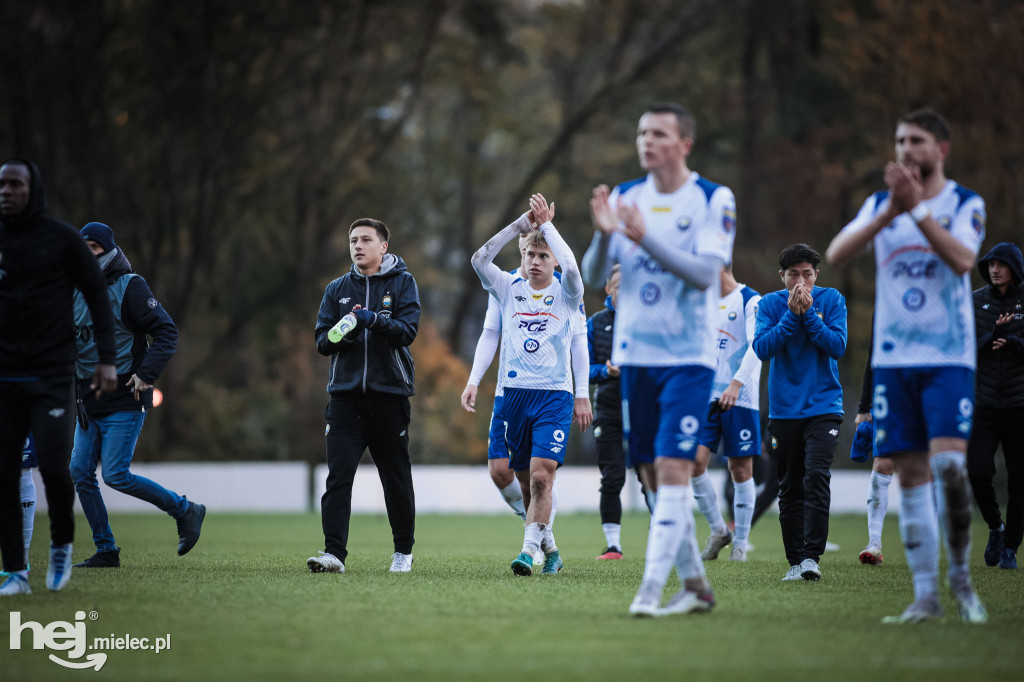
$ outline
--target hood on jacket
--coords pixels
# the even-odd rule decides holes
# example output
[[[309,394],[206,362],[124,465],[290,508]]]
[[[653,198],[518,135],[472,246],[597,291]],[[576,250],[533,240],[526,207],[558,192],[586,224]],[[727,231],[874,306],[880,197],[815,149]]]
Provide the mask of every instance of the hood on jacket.
[[[977,263],[978,270],[983,280],[990,285],[989,262],[993,260],[1000,260],[1008,264],[1016,279],[1016,284],[1020,285],[1024,280],[1024,259],[1020,248],[1012,243],[1004,242],[996,245]]]
[[[97,257],[105,279],[109,285],[115,281],[121,276],[127,273],[133,272],[131,264],[121,249],[115,246],[113,250]]]
[[[47,209],[47,205],[40,171],[34,163],[26,159],[18,157],[12,157],[3,161],[0,166],[13,163],[25,166],[30,170],[30,191],[28,203],[21,213],[14,216],[10,216],[4,220],[5,224],[15,224],[27,222],[33,218],[44,213]]]
[[[354,263],[350,266],[350,271],[353,276],[360,277],[386,277],[407,270],[407,266],[399,256],[389,253],[385,253],[379,271],[371,275],[367,276],[361,274]]]
[[[604,304],[607,309],[613,312],[616,310],[611,295],[607,295]]]

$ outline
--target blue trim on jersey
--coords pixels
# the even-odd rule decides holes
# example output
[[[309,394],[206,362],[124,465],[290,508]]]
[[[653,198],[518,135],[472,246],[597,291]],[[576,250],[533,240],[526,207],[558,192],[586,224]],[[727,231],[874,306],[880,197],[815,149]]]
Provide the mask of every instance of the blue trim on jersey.
[[[875,212],[877,213],[879,207],[884,200],[888,198],[889,191],[887,190],[877,192],[872,195],[875,199],[874,208]]]
[[[505,424],[503,408],[503,396],[495,396],[492,409],[491,421],[488,436],[488,460],[495,459],[508,459],[509,455],[505,441]]]
[[[959,210],[960,206],[972,198],[978,196],[977,193],[970,189],[957,184],[954,190],[958,200],[956,208]]]
[[[761,295],[757,291],[748,286],[744,286],[741,290],[741,292],[743,303],[743,308],[745,309],[747,304],[751,298]]]
[[[618,185],[615,189],[618,189],[620,195],[624,194],[628,190],[646,181],[647,175],[642,177],[627,181]]]
[[[709,203],[713,194],[721,185],[715,183],[701,176],[696,181],[696,183],[704,192]]]

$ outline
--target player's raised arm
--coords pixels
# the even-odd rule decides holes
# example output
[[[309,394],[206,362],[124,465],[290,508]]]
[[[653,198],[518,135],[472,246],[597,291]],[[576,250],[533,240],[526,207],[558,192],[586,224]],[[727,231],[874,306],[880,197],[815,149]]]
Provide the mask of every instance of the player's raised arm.
[[[492,291],[503,271],[494,264],[493,260],[503,247],[521,234],[529,234],[533,229],[528,213],[524,213],[518,219],[501,230],[472,255],[471,263],[486,290]]]
[[[582,277],[574,255],[571,249],[552,223],[555,211],[554,203],[548,205],[544,197],[540,194],[534,194],[530,199],[531,212],[535,219],[544,238],[561,268],[562,274],[561,285],[566,294],[573,299],[582,299],[584,288]]]
[[[710,255],[687,252],[677,248],[665,240],[656,236],[646,228],[642,213],[636,205],[620,203],[618,213],[624,227],[624,232],[627,237],[644,248],[646,252],[666,270],[702,291],[713,285],[718,286],[719,275],[724,264],[722,260]]]

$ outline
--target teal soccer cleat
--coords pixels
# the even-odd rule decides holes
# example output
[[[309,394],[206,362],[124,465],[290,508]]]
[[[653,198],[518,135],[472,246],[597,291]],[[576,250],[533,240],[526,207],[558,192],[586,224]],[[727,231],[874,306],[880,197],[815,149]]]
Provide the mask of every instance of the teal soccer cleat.
[[[533,571],[533,557],[529,554],[525,552],[521,552],[516,559],[512,561],[511,566],[513,573],[520,576],[531,576]]]
[[[546,553],[544,563],[541,572],[543,574],[556,574],[561,571],[563,567],[563,563],[558,550],[556,550],[550,553]]]

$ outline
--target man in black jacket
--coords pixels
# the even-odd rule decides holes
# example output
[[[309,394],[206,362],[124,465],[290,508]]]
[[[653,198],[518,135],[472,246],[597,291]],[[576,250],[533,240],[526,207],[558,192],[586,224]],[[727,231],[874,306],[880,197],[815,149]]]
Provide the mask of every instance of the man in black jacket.
[[[102,267],[115,317],[115,336],[117,353],[118,389],[101,397],[90,391],[86,381],[96,361],[96,344],[92,333],[93,322],[80,291],[76,291],[74,304],[78,354],[76,369],[83,409],[89,420],[76,428],[70,469],[84,512],[92,530],[97,553],[74,566],[86,568],[118,567],[120,550],[115,543],[96,476],[97,464],[102,461],[102,477],[108,486],[154,505],[176,519],[179,539],[177,554],[185,555],[198,541],[206,509],[149,479],[132,473],[129,466],[148,410],[153,408],[152,387],[177,347],[178,334],[175,324],[142,277],[135,273],[123,252],[115,243],[113,230],[103,223],[91,222],[81,230],[82,236]]]
[[[23,159],[11,159],[0,165],[0,416],[0,551],[8,578],[0,587],[0,596],[31,593],[22,542],[22,511],[19,492],[22,449],[30,430],[34,435],[40,474],[45,485],[50,517],[51,545],[46,584],[50,590],[61,590],[70,578],[74,519],[73,514],[74,488],[68,469],[75,415],[72,380],[75,346],[71,299],[75,288],[81,289],[94,318],[98,353],[92,385],[101,394],[115,389],[113,321],[102,274],[94,257],[74,227],[45,215],[46,203],[40,174],[33,163]]]
[[[380,221],[362,217],[349,227],[350,254],[353,262],[350,272],[328,284],[319,310],[315,332],[318,353],[332,357],[329,370],[326,444],[329,473],[321,503],[325,551],[307,560],[309,571],[343,573],[347,552],[353,479],[361,456],[368,447],[378,470],[394,541],[391,572],[411,571],[415,521],[415,504],[409,450],[410,398],[414,393],[414,364],[409,348],[417,334],[421,306],[416,283],[402,259],[388,252],[389,229]],[[356,319],[356,326],[335,343],[328,336],[332,328],[350,312]]]
[[[978,351],[974,424],[967,454],[968,472],[975,499],[990,530],[989,540],[984,554],[985,564],[1006,569],[1017,569],[1016,553],[1024,535],[1024,290],[1021,285],[1024,278],[1024,262],[1020,248],[1011,243],[999,243],[978,262],[978,270],[988,285],[973,292]],[[1008,479],[1008,496],[1005,527],[1001,518],[993,480],[995,473],[995,451],[1002,444]]]

